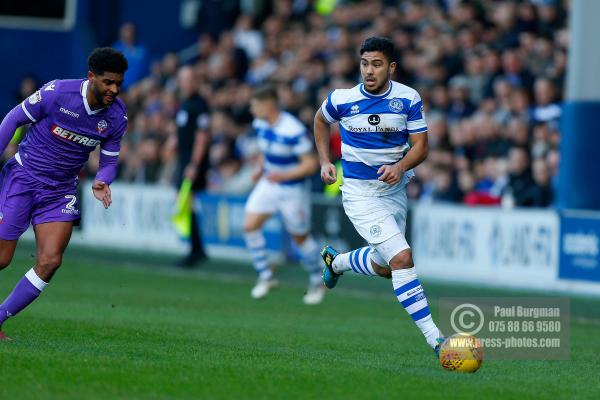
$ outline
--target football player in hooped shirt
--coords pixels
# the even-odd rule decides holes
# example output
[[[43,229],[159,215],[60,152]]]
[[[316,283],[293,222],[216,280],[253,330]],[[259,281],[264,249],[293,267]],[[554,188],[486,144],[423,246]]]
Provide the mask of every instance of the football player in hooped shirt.
[[[32,223],[36,239],[36,263],[16,285],[11,293],[0,305],[0,340],[7,338],[1,329],[3,323],[29,305],[43,290],[61,264],[63,253],[70,239],[74,223],[80,219],[76,190],[78,182],[77,175],[93,150],[100,145],[100,166],[92,187],[93,194],[107,209],[111,204],[110,185],[115,177],[121,140],[127,128],[127,110],[122,101],[117,98],[128,63],[123,54],[111,48],[97,48],[88,57],[89,70],[86,79],[56,80],[49,82],[9,112],[0,125],[0,153],[4,152],[18,126],[30,123],[31,127],[14,157],[7,162],[0,173],[0,269],[7,267],[11,262],[19,237]]]
[[[326,287],[333,288],[342,274],[347,271],[369,276],[378,275],[391,278],[395,295],[424,335],[427,342],[437,354],[443,340],[442,335],[432,319],[425,294],[416,273],[410,248],[405,238],[407,203],[406,185],[413,174],[412,170],[426,158],[428,152],[427,137],[427,127],[422,110],[422,102],[418,93],[414,89],[390,79],[396,68],[393,43],[388,38],[374,37],[366,39],[360,50],[360,70],[364,82],[352,88],[334,90],[323,103],[314,120],[314,132],[321,165],[321,177],[327,185],[336,182],[336,169],[329,159],[329,125],[338,121],[342,140],[342,163],[344,178],[342,189],[344,210],[358,232],[369,245],[341,255],[329,245],[321,253],[326,265],[323,271],[323,280]]]

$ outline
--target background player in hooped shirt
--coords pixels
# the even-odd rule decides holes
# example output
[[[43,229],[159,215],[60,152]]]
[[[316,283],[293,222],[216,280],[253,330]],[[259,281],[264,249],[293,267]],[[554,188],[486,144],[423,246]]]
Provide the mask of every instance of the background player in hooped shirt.
[[[325,291],[321,279],[321,270],[319,259],[319,246],[310,234],[310,193],[306,178],[314,174],[318,168],[317,160],[312,143],[304,126],[297,118],[279,108],[276,87],[266,85],[255,90],[250,101],[251,112],[255,117],[253,128],[257,131],[258,142],[263,155],[262,162],[252,178],[259,181],[248,198],[245,210],[245,239],[252,258],[254,268],[259,276],[256,284],[251,292],[251,296],[256,299],[264,298],[277,283],[268,264],[265,238],[261,230],[264,223],[276,212],[280,212],[286,229],[300,250],[301,263],[309,275],[309,287],[303,299],[305,304],[317,304],[322,301]]]
[[[329,159],[329,125],[339,121],[342,140],[342,163],[344,178],[342,189],[344,210],[358,232],[370,245],[341,255],[329,245],[320,252],[326,265],[323,271],[323,281],[328,288],[333,288],[342,274],[351,270],[359,274],[389,276],[390,270],[395,295],[425,336],[427,342],[437,354],[442,340],[442,335],[432,319],[425,294],[416,274],[410,248],[405,238],[407,203],[406,185],[413,173],[411,169],[421,163],[428,154],[427,128],[422,109],[422,102],[418,93],[412,88],[391,80],[396,67],[393,44],[388,38],[370,37],[362,45],[360,51],[360,69],[363,82],[353,88],[333,90],[315,115],[314,124],[316,143],[321,165],[321,177],[326,184],[333,184],[336,180],[336,169]]]
[[[8,161],[0,173],[0,269],[7,267],[11,262],[19,237],[33,223],[36,241],[36,265],[26,273],[0,307],[0,339],[7,339],[1,328],[6,319],[15,315],[37,298],[61,264],[63,253],[70,239],[74,223],[80,219],[76,191],[78,182],[77,175],[93,150],[100,145],[100,166],[92,186],[93,194],[107,209],[112,203],[109,185],[115,177],[121,139],[127,128],[127,113],[125,105],[117,98],[128,63],[122,53],[111,48],[94,49],[88,59],[89,70],[86,79],[58,80],[49,82],[9,112],[0,125],[0,153],[4,151],[17,127],[31,122],[31,127],[14,157]]]

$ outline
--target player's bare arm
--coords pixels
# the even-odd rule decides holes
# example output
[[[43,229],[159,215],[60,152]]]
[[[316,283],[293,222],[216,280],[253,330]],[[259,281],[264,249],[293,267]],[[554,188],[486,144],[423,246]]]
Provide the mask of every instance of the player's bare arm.
[[[318,152],[319,160],[321,167],[321,179],[327,184],[334,184],[337,180],[337,174],[336,167],[331,163],[329,151],[330,129],[329,125],[323,116],[320,109],[316,113],[314,120],[314,126],[315,144]]]
[[[412,144],[411,148],[403,158],[398,162],[394,164],[381,166],[377,172],[382,175],[377,179],[389,184],[396,184],[402,179],[404,172],[417,166],[425,160],[428,154],[428,141],[427,132],[411,135],[411,140]]]
[[[317,171],[318,165],[317,156],[313,153],[307,153],[299,157],[299,163],[297,167],[288,171],[282,172],[272,172],[267,175],[267,179],[272,182],[281,182],[289,180],[294,180],[309,177]]]
[[[257,156],[255,167],[255,168],[251,176],[251,178],[253,182],[257,182],[260,178],[262,175],[264,171],[264,156],[261,154]]]

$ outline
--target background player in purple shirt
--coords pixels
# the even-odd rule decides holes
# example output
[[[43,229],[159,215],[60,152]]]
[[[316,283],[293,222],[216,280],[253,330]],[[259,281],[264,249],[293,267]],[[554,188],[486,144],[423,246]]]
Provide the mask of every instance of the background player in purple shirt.
[[[12,260],[18,239],[29,226],[33,224],[36,240],[36,263],[17,284],[11,293],[0,306],[0,339],[7,339],[1,329],[5,319],[15,315],[38,297],[61,264],[62,256],[71,236],[73,225],[80,217],[76,192],[78,182],[77,175],[93,150],[99,145],[101,150],[99,169],[92,187],[94,195],[107,209],[111,203],[110,185],[115,177],[121,140],[127,128],[127,110],[122,101],[117,98],[128,66],[123,54],[111,48],[97,48],[88,57],[88,79],[56,80],[49,82],[9,112],[0,125],[0,154],[4,152],[17,127],[29,123],[33,124],[14,157],[7,162],[0,173],[0,269],[7,267]]]

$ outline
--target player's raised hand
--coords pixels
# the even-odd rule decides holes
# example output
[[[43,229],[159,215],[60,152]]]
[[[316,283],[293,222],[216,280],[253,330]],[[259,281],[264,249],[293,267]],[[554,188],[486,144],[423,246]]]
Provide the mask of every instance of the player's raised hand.
[[[337,173],[336,166],[329,162],[327,163],[323,163],[321,166],[321,178],[323,182],[329,185],[335,183],[337,180]]]
[[[103,206],[107,208],[112,204],[111,193],[109,185],[104,182],[100,181],[94,181],[92,188],[95,198],[102,202]]]
[[[399,162],[395,164],[382,165],[377,172],[377,173],[381,175],[378,180],[386,183],[391,185],[399,183],[403,176],[404,171]]]

